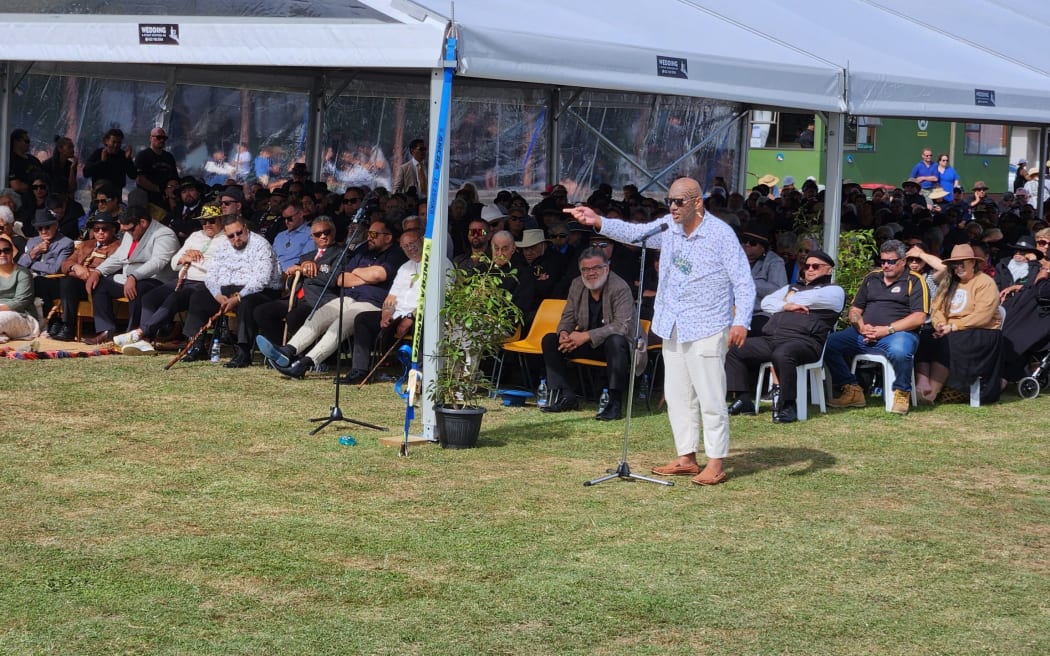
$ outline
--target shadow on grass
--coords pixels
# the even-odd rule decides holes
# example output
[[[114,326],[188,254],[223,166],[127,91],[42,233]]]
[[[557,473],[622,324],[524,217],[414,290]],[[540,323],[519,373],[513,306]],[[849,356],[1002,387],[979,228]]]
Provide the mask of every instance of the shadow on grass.
[[[751,449],[731,455],[726,459],[726,469],[732,477],[737,478],[769,470],[798,465],[807,462],[806,468],[791,472],[789,476],[803,476],[831,467],[836,463],[835,457],[824,451],[806,448],[791,448],[770,447]]]

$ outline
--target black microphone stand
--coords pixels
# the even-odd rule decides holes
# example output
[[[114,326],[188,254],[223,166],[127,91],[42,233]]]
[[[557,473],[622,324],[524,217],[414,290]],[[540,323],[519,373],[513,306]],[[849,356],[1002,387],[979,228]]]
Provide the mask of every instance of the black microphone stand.
[[[631,481],[638,480],[668,486],[673,486],[673,482],[640,475],[632,473],[627,460],[633,404],[637,359],[636,354],[632,353],[627,397],[624,435],[620,462],[615,469],[608,469],[606,475],[584,482],[584,486],[593,486],[606,481],[617,478]],[[660,228],[655,229],[634,243],[641,243],[639,282],[639,298],[635,308],[634,326],[636,335],[635,350],[644,350],[646,346],[645,336],[640,334],[641,292],[644,288],[644,284],[646,253],[646,244],[649,238],[667,229],[667,224],[663,224]]]
[[[367,204],[363,202],[353,220],[354,230],[348,237],[342,251],[335,262],[324,287],[307,320],[313,317],[324,298],[325,293],[334,280],[339,289],[338,335],[342,336],[343,322],[343,309],[345,297],[345,287],[339,285],[338,280],[343,268],[343,263],[365,224],[361,221]],[[308,434],[313,436],[331,424],[337,422],[345,422],[385,432],[387,428],[345,416],[340,407],[341,377],[341,357],[342,345],[344,340],[340,339],[336,349],[335,386],[334,402],[331,407],[329,416],[323,417],[310,418],[309,422],[323,422]]]

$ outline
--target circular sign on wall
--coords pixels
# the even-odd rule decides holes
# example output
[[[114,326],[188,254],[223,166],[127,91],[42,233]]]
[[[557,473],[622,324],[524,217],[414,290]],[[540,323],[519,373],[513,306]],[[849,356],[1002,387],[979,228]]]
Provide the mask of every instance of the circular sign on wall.
[[[775,157],[777,161],[781,162],[784,161],[785,157],[783,153],[782,152],[778,152]]]

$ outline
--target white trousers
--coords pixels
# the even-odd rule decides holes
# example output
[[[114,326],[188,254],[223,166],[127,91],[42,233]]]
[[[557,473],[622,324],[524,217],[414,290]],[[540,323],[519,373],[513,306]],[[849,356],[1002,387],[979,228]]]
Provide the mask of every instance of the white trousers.
[[[312,318],[305,323],[293,336],[289,341],[290,346],[295,347],[297,354],[302,354],[309,358],[316,364],[320,364],[337,351],[339,345],[345,337],[352,335],[356,316],[361,313],[381,310],[381,308],[371,303],[358,301],[348,298],[343,299],[343,308],[342,331],[339,331],[339,316],[340,298],[335,298],[319,307]],[[312,344],[313,348],[304,353]]]
[[[684,343],[677,343],[677,327],[669,339],[663,341],[662,349],[665,365],[664,392],[677,455],[682,456],[697,452],[702,418],[705,454],[710,458],[725,458],[729,453],[729,417],[726,402],[726,377],[724,363],[726,357],[728,329],[702,339]]]
[[[36,318],[29,314],[25,313],[8,310],[2,310],[0,313],[0,336],[4,337],[3,341],[34,339],[39,333],[39,324]]]

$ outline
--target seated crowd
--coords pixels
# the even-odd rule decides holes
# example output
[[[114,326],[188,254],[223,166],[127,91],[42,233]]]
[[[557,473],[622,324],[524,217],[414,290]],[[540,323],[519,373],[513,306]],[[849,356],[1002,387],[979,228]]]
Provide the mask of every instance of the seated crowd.
[[[134,158],[121,147],[123,135],[112,129],[82,169],[92,181],[89,208],[74,203],[75,162],[50,171],[12,150],[11,188],[0,191],[0,339],[19,339],[45,331],[58,340],[75,340],[78,304],[90,299],[94,333],[82,338],[88,345],[115,343],[126,355],[152,352],[158,342],[174,343],[189,361],[207,358],[212,339],[221,336],[235,350],[226,367],[248,367],[257,349],[286,377],[300,378],[336,356],[344,339],[352,338],[352,363],[345,382],[360,382],[368,372],[374,352],[411,333],[427,203],[420,193],[425,143],[412,141],[413,160],[401,168],[394,192],[354,185],[335,195],[298,162],[285,182],[207,185],[192,176],[179,177],[162,128],[153,129],[150,146]],[[732,414],[754,411],[758,366],[772,362],[774,422],[797,420],[795,367],[822,359],[838,392],[828,404],[837,408],[866,406],[866,392],[852,362],[855,355],[880,355],[890,362],[895,378],[882,382],[894,413],[907,413],[913,394],[922,402],[959,400],[978,379],[982,402],[997,401],[1003,383],[1023,377],[1032,354],[1047,347],[1049,332],[1039,327],[1048,295],[1050,230],[1021,195],[991,201],[977,182],[973,199],[957,193],[950,204],[927,202],[911,180],[869,199],[857,185],[844,185],[842,229],[871,229],[878,243],[878,259],[852,299],[831,280],[837,263],[821,247],[820,228],[797,229],[799,215],[819,216],[825,196],[811,179],[796,190],[793,179],[768,176],[748,194],[730,193],[719,178],[704,197],[706,210],[735,228],[755,281],[756,297],[748,342],[728,353],[726,369]],[[543,340],[542,366],[516,370],[517,383],[534,389],[543,370],[552,390],[548,413],[579,409],[578,394],[566,371],[567,360],[583,357],[604,361],[609,400],[596,419],[622,418],[637,302],[643,319],[651,318],[659,275],[656,256],[647,258],[643,277],[638,247],[614,242],[568,219],[569,193],[565,185],[551,185],[534,206],[516,192],[502,190],[485,206],[471,184],[461,186],[448,207],[448,257],[468,275],[482,259],[494,260],[523,315],[525,335],[544,299],[566,300],[560,323]],[[603,183],[585,200],[598,214],[644,224],[666,214],[665,204],[625,184],[620,199]],[[33,299],[41,299],[47,322],[31,324]],[[347,240],[351,246],[339,271],[335,267]],[[847,326],[835,330],[848,299]],[[129,179],[138,187],[122,198]]]

